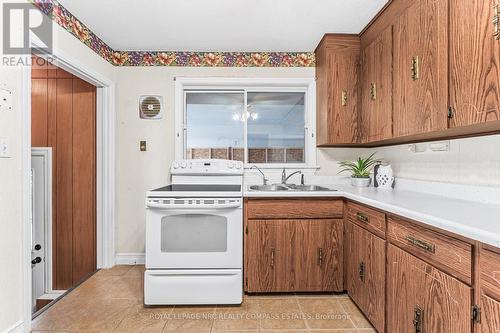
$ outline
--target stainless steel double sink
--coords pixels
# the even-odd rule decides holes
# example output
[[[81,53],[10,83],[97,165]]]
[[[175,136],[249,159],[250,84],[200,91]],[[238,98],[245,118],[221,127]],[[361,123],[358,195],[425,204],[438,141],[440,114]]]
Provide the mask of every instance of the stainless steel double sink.
[[[271,192],[276,191],[311,191],[309,192],[318,191],[336,191],[335,189],[331,189],[326,187],[315,185],[306,185],[284,184],[272,184],[270,185],[253,185],[248,188],[252,191],[267,191]]]

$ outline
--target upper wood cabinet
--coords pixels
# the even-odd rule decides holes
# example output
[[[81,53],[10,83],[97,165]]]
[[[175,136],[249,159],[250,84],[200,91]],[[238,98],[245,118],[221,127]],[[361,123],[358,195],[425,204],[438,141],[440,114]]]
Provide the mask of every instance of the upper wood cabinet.
[[[455,332],[466,333],[472,331],[471,319],[472,295],[472,289],[463,283],[421,260],[389,243],[387,253],[387,280],[388,300],[387,309],[388,313],[387,332],[409,333],[418,332]]]
[[[392,138],[392,26],[389,26],[372,42],[368,46],[361,50],[361,79],[360,83],[361,89],[361,120],[360,136],[362,142],[370,142],[388,139]]]
[[[317,146],[323,146],[349,144],[359,143],[358,125],[359,116],[358,111],[358,84],[360,49],[359,37],[355,35],[346,35],[337,34],[333,35],[325,35],[316,50],[317,104]]]
[[[448,91],[448,23],[448,0],[417,0],[400,15],[394,25],[394,42],[393,46],[394,62],[394,82],[393,129],[395,137],[406,136],[447,129]]]
[[[500,120],[500,34],[499,7],[494,5],[498,0],[453,0],[450,6],[450,104],[453,113],[449,123],[451,127],[458,127],[492,121]]]

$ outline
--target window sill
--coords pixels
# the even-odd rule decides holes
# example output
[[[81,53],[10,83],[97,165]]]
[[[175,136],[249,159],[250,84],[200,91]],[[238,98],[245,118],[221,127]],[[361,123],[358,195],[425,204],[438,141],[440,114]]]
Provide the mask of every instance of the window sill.
[[[287,164],[262,164],[257,163],[253,164],[246,164],[244,167],[245,170],[249,170],[254,165],[264,170],[265,169],[269,170],[270,169],[281,169],[285,168],[288,169],[315,170],[320,169],[320,166],[314,166],[303,164],[295,164],[291,163]]]

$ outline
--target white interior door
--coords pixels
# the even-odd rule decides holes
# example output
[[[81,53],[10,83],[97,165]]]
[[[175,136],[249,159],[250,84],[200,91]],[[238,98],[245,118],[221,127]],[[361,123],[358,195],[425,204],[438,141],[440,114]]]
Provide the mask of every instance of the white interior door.
[[[32,169],[32,177],[31,181],[32,187],[32,239],[31,246],[32,254],[31,258],[32,276],[32,301],[33,311],[35,311],[36,305],[36,300],[49,291],[47,288],[49,287],[47,276],[50,250],[49,249],[49,242],[51,218],[51,207],[50,198],[52,190],[51,187],[51,177],[52,173],[51,166],[51,148],[33,148],[31,161]]]

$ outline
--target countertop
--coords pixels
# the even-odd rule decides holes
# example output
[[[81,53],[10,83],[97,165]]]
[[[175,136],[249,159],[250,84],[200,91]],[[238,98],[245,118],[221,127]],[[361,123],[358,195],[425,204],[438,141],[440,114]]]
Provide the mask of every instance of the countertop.
[[[426,224],[475,240],[500,248],[500,205],[459,199],[443,196],[406,190],[383,190],[371,187],[358,189],[349,185],[321,185],[338,191],[307,192],[303,191],[281,191],[277,192],[251,191],[245,186],[244,197],[342,197],[365,204],[372,207]]]

